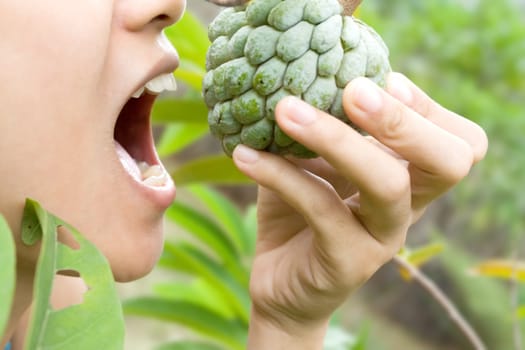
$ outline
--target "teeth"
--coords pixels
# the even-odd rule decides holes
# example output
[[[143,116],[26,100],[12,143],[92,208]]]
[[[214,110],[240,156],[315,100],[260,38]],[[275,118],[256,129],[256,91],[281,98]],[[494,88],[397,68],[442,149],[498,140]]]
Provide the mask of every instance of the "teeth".
[[[163,74],[153,79],[149,82],[145,86],[148,91],[154,93],[159,94],[164,91],[176,91],[177,87],[176,81],[173,74]]]
[[[161,174],[163,175],[150,177],[144,180],[143,183],[149,186],[160,187],[164,186],[167,183],[168,179],[166,174],[165,173]]]
[[[150,165],[146,162],[142,161],[135,161],[141,174],[141,179],[143,183],[149,186],[160,187],[166,185],[169,179],[169,176],[160,165]]]
[[[141,88],[135,92],[132,96],[132,98],[140,98],[144,92],[145,91],[145,87],[143,87]]]
[[[151,165],[144,161],[139,161],[130,156],[130,154],[116,141],[114,141],[117,155],[123,167],[136,181],[141,182],[148,186],[157,187],[162,187],[170,183],[171,177],[161,165]]]
[[[134,98],[138,98],[142,96],[146,91],[152,94],[157,95],[165,91],[170,91],[172,92],[177,90],[177,84],[174,76],[170,73],[166,74],[163,74],[156,77],[150,81],[143,87],[136,91],[132,96]]]
[[[142,174],[142,176],[143,180],[144,180],[151,177],[158,177],[164,174],[163,169],[158,165],[154,165],[145,170]]]

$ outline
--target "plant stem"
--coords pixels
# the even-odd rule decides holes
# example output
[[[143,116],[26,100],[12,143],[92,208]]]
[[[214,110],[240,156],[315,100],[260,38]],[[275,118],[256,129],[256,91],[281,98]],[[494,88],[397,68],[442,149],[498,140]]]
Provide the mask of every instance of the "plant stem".
[[[467,320],[462,315],[457,308],[444,292],[427,276],[419,269],[401,257],[396,255],[393,260],[393,261],[408,272],[412,278],[426,290],[447,312],[451,319],[471,343],[476,350],[486,350],[486,347],[481,339]]]
[[[363,0],[339,0],[344,9],[344,14],[348,16],[351,16],[362,1]],[[248,2],[250,0],[205,0],[207,1],[215,4],[221,6],[237,6],[242,5]]]
[[[518,309],[519,305],[518,301],[519,297],[519,287],[516,277],[511,280],[510,292],[511,296],[512,308],[515,312],[515,314],[513,317],[513,331],[514,345],[516,350],[523,350],[523,345],[521,331],[520,321],[516,313],[517,308]]]
[[[363,0],[339,0],[340,4],[343,6],[344,10],[344,14],[347,16],[351,16],[355,11],[362,1]]]
[[[250,0],[206,0],[219,6],[239,6],[244,4]]]
[[[514,345],[516,350],[523,350],[523,344],[521,332],[521,327],[519,318],[515,311],[519,309],[519,286],[517,276],[518,270],[517,266],[518,262],[518,250],[517,248],[513,255],[513,259],[515,263],[512,276],[510,283],[510,295],[512,307],[514,311],[513,320],[513,331]]]

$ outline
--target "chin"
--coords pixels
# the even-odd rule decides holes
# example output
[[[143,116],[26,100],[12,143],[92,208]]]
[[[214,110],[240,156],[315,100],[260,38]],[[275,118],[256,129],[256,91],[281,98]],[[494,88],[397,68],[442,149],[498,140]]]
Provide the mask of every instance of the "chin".
[[[122,250],[109,252],[106,256],[109,261],[114,277],[117,282],[130,282],[141,278],[147,275],[153,270],[161,256],[163,248],[164,239],[161,231],[141,240],[137,240],[133,246]]]
[[[135,215],[120,215],[116,212],[101,220],[84,220],[78,223],[80,231],[93,243],[109,262],[114,278],[118,282],[127,282],[139,279],[151,272],[157,263],[162,253],[164,245],[164,233],[163,216],[159,213],[153,216],[141,216],[139,212],[126,208]]]
[[[124,267],[116,266],[112,266],[112,269],[115,281],[122,283],[131,282],[143,278],[151,272],[155,266],[157,262],[158,258],[151,261],[149,261],[137,266],[128,266]]]

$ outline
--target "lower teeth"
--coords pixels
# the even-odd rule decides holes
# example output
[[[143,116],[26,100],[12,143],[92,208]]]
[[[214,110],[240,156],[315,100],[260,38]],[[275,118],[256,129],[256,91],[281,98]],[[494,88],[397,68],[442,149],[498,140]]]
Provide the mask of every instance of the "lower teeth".
[[[163,186],[167,183],[168,179],[168,175],[163,169],[160,165],[149,165],[147,162],[135,160],[137,166],[140,170],[141,174],[141,179],[143,183],[149,186],[154,186],[159,187]]]

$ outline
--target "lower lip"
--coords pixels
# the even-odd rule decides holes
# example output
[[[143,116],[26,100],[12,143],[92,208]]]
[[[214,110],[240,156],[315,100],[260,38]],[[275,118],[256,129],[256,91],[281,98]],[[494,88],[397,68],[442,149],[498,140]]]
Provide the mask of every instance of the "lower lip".
[[[159,211],[163,211],[167,209],[172,203],[175,199],[176,195],[176,188],[174,183],[170,177],[166,184],[162,186],[149,186],[140,181],[135,180],[133,177],[129,176],[130,180],[137,186],[138,190],[146,199],[148,201],[154,204]]]
[[[176,196],[176,187],[170,176],[168,176],[168,180],[163,186],[152,186],[146,184],[137,178],[137,176],[130,167],[125,165],[134,162],[129,155],[122,149],[117,151],[117,156],[122,169],[126,174],[126,176],[131,184],[145,199],[147,201],[151,203],[160,211],[166,210],[173,202]],[[156,164],[162,165],[159,160]],[[117,149],[120,145],[116,145]]]

